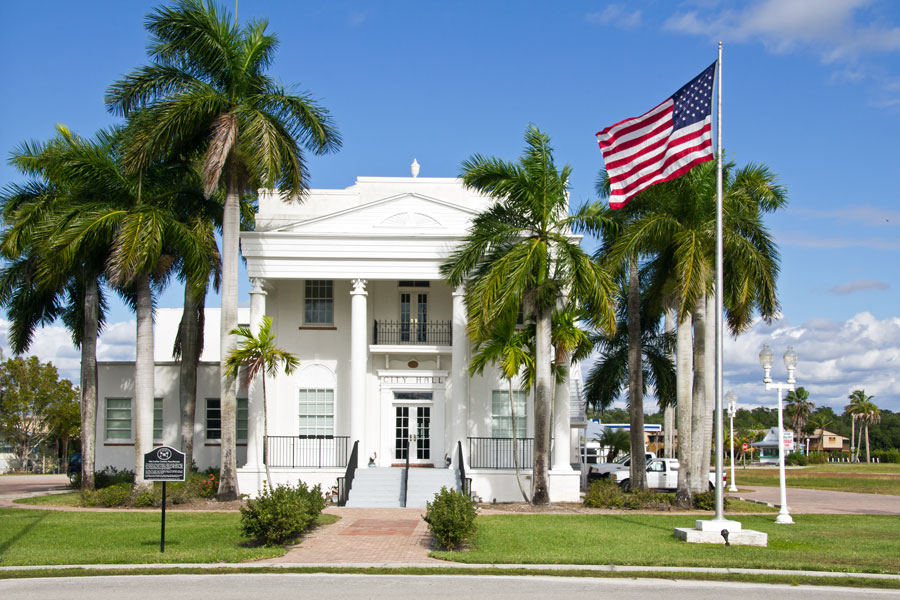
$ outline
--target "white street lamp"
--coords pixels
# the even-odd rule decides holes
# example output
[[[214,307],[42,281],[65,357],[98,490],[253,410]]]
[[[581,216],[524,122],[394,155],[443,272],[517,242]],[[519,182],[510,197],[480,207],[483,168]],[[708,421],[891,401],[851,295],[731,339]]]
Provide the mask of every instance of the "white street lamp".
[[[733,423],[737,408],[737,397],[735,393],[730,391],[726,394],[727,408],[730,419],[730,452],[731,472],[730,485],[728,489],[731,492],[738,492],[735,481],[735,470],[734,465],[735,461],[734,456],[734,428]]]
[[[794,373],[797,363],[798,357],[792,346],[788,347],[783,357],[785,366],[788,372],[788,378],[785,383],[773,382],[770,373],[774,360],[774,354],[766,343],[759,354],[760,362],[764,370],[764,381],[767,390],[776,389],[778,393],[778,432],[780,499],[781,507],[775,522],[779,524],[793,524],[793,520],[789,514],[786,497],[784,442],[782,396],[784,390],[793,391],[795,382]]]

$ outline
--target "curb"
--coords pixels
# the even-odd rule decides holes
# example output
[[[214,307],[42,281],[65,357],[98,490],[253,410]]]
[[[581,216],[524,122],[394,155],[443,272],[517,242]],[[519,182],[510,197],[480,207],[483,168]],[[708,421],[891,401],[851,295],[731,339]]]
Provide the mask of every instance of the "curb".
[[[638,573],[662,573],[671,574],[686,573],[770,575],[816,577],[836,579],[853,578],[900,581],[900,574],[864,573],[825,571],[803,571],[780,569],[721,568],[703,567],[684,567],[617,565],[512,564],[481,564],[459,563],[438,564],[428,563],[303,563],[259,562],[255,563],[212,563],[180,564],[176,563],[126,564],[2,566],[0,572],[43,570],[79,569],[101,571],[111,570],[172,569],[233,569],[241,571],[263,568],[292,569],[426,569],[436,571],[456,569],[487,570],[524,570]]]

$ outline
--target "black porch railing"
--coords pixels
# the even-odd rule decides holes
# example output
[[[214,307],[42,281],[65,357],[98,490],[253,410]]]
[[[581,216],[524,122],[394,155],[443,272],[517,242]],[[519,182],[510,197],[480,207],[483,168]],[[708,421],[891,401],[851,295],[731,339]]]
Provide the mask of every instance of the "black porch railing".
[[[265,450],[268,467],[311,467],[315,468],[332,467],[345,467],[348,463],[348,436],[315,435],[302,435],[298,436],[268,436]]]
[[[339,496],[338,505],[342,507],[346,505],[353,482],[358,461],[358,440],[354,442],[344,476],[338,478],[338,482]]]
[[[374,320],[373,344],[393,345],[410,344],[423,344],[445,346],[452,346],[452,321],[430,321],[426,322],[406,321],[386,321]]]
[[[473,468],[496,469],[515,469],[513,454],[513,438],[469,437],[469,466]],[[533,469],[533,458],[534,438],[517,438],[516,443],[520,469]]]
[[[458,441],[457,450],[457,457],[458,469],[462,490],[461,490],[466,496],[471,497],[472,493],[471,486],[472,480],[471,478],[467,478],[465,468],[465,463],[461,441]]]

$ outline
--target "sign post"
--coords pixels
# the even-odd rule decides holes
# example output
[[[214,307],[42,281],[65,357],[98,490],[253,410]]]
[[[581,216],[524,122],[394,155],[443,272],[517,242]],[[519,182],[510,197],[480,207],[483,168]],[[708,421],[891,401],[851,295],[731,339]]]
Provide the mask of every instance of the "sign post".
[[[185,481],[185,455],[172,447],[163,446],[146,453],[145,452],[143,465],[144,469],[144,480],[149,481],[162,481],[161,529],[160,552],[165,553],[165,522],[166,500],[166,482],[171,481]]]

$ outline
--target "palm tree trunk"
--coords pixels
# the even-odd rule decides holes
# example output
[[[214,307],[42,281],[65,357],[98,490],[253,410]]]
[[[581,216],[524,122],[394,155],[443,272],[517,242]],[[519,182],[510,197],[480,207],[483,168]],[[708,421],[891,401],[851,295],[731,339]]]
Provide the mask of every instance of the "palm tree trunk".
[[[628,300],[627,307],[628,335],[628,361],[631,453],[630,477],[632,489],[638,491],[646,490],[646,465],[644,449],[644,428],[641,333],[640,312],[640,296],[637,257],[631,257],[629,264]]]
[[[851,413],[851,446],[850,457],[852,463],[853,459],[855,450],[855,415]]]
[[[676,333],[676,352],[677,356],[676,367],[677,411],[678,436],[677,445],[679,465],[679,475],[676,496],[676,505],[682,508],[692,508],[691,475],[691,440],[692,404],[691,396],[692,354],[692,319],[690,311],[684,310],[679,313],[679,320]]]
[[[137,323],[136,342],[134,412],[135,416],[134,450],[135,454],[135,471],[134,494],[152,490],[152,484],[144,479],[143,466],[143,455],[152,450],[153,444],[154,369],[152,315],[153,310],[149,276],[145,274],[137,276],[135,284],[136,292],[136,319]]]
[[[85,278],[84,317],[81,347],[81,421],[82,443],[82,467],[81,490],[94,490],[96,419],[98,399],[96,349],[98,336],[100,305],[97,279],[89,276]]]
[[[262,385],[263,409],[264,448],[267,447],[268,433],[268,414],[267,405],[266,382],[266,374],[265,369],[261,369],[259,373]],[[264,451],[263,454],[263,459],[266,475],[266,481],[269,487],[274,488],[268,462],[268,452]]]
[[[716,307],[714,295],[710,294],[706,296],[706,320],[704,346],[704,393],[703,432],[699,479],[705,487],[702,491],[706,490],[711,468],[711,457],[715,403],[715,368],[716,362],[715,349],[716,345],[715,314]]]
[[[218,501],[231,501],[239,498],[236,465],[236,378],[225,375],[225,362],[235,345],[235,338],[229,333],[238,326],[237,314],[239,243],[239,198],[240,190],[237,173],[229,172],[223,218],[220,344],[220,370],[221,441],[220,483],[217,495]]]
[[[866,462],[871,463],[870,449],[869,440],[869,424],[867,419],[865,422],[865,430],[866,452]]]
[[[184,306],[179,335],[181,342],[180,384],[179,391],[181,406],[181,429],[182,451],[186,455],[185,459],[189,469],[193,464],[194,433],[196,416],[197,376],[200,355],[201,339],[203,334],[200,313],[204,310],[205,300],[205,292],[199,297],[195,296],[186,283],[184,297]]]
[[[517,483],[524,500],[526,503],[530,503],[531,501],[524,489],[521,478],[519,458],[518,454],[517,433],[515,408],[513,398],[513,388],[511,377],[508,381],[509,400],[512,423],[513,457]]]
[[[693,373],[691,431],[691,488],[694,493],[706,491],[708,485],[701,478],[701,464],[703,457],[703,437],[705,433],[705,411],[706,407],[705,390],[705,341],[706,319],[705,302],[699,301],[693,312],[693,324],[694,328],[693,345]]]
[[[674,446],[675,430],[675,407],[670,403],[665,406],[664,411],[664,456],[667,458],[675,458]],[[665,309],[665,316],[664,325],[666,334],[670,334],[674,332],[675,328],[675,322],[674,309],[670,307]],[[675,358],[674,353],[670,353],[670,358],[674,364]]]
[[[532,501],[534,505],[548,505],[550,501],[548,476],[549,466],[549,431],[548,427],[551,396],[551,387],[553,383],[551,369],[551,310],[541,307],[537,312],[537,321],[535,359],[535,394],[534,403],[535,407],[534,426],[533,491]]]

